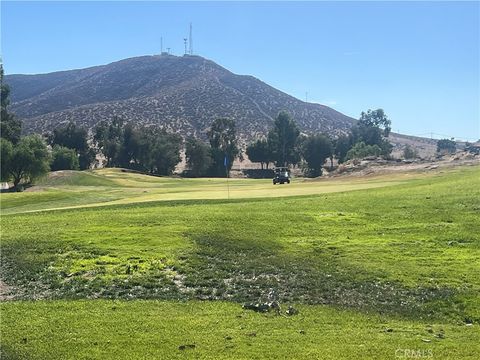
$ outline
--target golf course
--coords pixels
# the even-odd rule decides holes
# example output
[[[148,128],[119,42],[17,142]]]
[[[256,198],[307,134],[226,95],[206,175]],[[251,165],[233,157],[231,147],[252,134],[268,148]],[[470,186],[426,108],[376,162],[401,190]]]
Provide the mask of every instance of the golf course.
[[[292,184],[273,185],[271,179],[242,179],[155,177],[118,169],[54,172],[23,193],[1,193],[1,359],[231,359],[397,359],[402,358],[477,359],[480,351],[480,166],[461,166],[443,169],[382,175],[317,179],[292,178]],[[241,305],[267,302],[270,296],[280,305],[279,311],[256,312]]]

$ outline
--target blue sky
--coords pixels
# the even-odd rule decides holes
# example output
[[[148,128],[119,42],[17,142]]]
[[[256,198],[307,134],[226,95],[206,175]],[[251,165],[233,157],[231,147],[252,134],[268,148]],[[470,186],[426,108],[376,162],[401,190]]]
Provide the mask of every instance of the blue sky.
[[[322,103],[357,119],[361,111],[371,108],[383,108],[393,122],[393,130],[408,134],[438,134],[473,140],[480,138],[480,2],[93,2],[1,2],[1,35],[2,57],[6,73],[40,73],[99,65],[129,57],[160,53],[160,37],[173,54],[183,55],[183,38],[187,36],[189,23],[193,23],[193,52],[210,59],[236,73],[252,75],[281,90],[303,100],[308,92],[308,101]]]

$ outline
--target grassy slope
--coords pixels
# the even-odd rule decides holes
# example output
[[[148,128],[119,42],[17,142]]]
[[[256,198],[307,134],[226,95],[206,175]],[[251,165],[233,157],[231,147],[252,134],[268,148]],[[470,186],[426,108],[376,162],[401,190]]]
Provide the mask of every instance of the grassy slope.
[[[480,173],[478,169],[463,169],[407,182],[395,187],[282,199],[250,199],[230,201],[206,200],[149,203],[10,215],[2,218],[3,278],[24,288],[26,298],[41,296],[70,299],[90,297],[125,298],[254,300],[272,288],[276,289],[283,303],[314,303],[353,308],[348,311],[317,305],[302,308],[302,316],[288,319],[245,313],[250,322],[243,324],[233,316],[242,313],[238,305],[220,302],[208,303],[138,302],[118,304],[132,309],[109,318],[110,326],[122,327],[129,316],[144,320],[152,330],[139,333],[137,342],[123,346],[129,335],[121,330],[110,338],[98,335],[102,344],[98,349],[92,346],[92,334],[83,330],[96,327],[89,315],[101,322],[101,315],[112,303],[102,301],[86,302],[7,303],[2,305],[4,353],[46,354],[40,341],[19,345],[20,336],[37,336],[33,327],[21,319],[23,313],[39,319],[40,337],[55,331],[59,323],[67,330],[58,333],[58,343],[77,338],[78,353],[109,350],[108,339],[131,359],[149,347],[151,351],[167,351],[169,355],[179,355],[177,348],[182,342],[193,341],[198,344],[197,355],[211,354],[218,349],[248,358],[283,353],[289,349],[301,359],[310,350],[333,357],[394,357],[395,348],[434,349],[435,358],[449,358],[452,351],[470,352],[463,344],[476,347],[478,353],[480,310],[479,298],[480,280],[478,276],[479,250]],[[265,338],[251,346],[239,326],[250,327],[264,327]],[[442,326],[446,339],[434,338],[432,343],[422,342],[426,325],[423,321],[435,322],[435,333]],[[151,186],[158,186],[158,181],[181,191],[173,179],[154,179]],[[198,324],[175,335],[183,316],[186,324]],[[54,357],[67,358],[70,350],[57,348]],[[385,321],[401,331],[381,332]],[[235,341],[222,341],[223,332],[233,332]],[[164,333],[170,342],[164,347],[156,332]],[[208,333],[199,338],[195,326],[206,327]],[[135,186],[137,180],[126,177],[122,186]],[[165,325],[157,329],[157,318],[163,316]],[[306,337],[292,329],[305,327]],[[45,306],[52,319],[42,317]],[[304,184],[320,188],[324,182]],[[466,328],[465,319],[477,324]],[[64,319],[76,319],[73,324],[64,323]],[[316,319],[327,332],[320,331]],[[158,346],[148,346],[153,341],[159,341]],[[286,337],[293,340],[281,346]],[[373,312],[387,315],[362,315]],[[193,190],[191,182],[184,190]],[[199,187],[210,186],[206,180]],[[111,175],[118,183],[117,173]],[[356,331],[353,324],[362,326]]]
[[[227,184],[226,179],[190,179],[155,177],[132,173],[123,172],[117,169],[104,169],[88,172],[65,172],[57,173],[40,183],[36,191],[17,194],[11,193],[2,194],[0,198],[2,203],[2,214],[8,214],[49,209],[74,208],[89,206],[124,204],[139,202],[203,199],[225,199],[229,196],[233,199],[296,196],[374,188],[395,185],[407,180],[412,176],[397,177],[393,180],[383,177],[364,179],[334,180],[320,181],[296,180],[290,185],[272,187],[271,180],[230,179]]]

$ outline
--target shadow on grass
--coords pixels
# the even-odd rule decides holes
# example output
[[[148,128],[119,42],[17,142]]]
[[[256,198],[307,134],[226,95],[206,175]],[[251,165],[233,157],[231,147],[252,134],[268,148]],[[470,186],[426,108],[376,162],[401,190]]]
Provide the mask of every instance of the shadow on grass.
[[[375,274],[361,273],[352,267],[342,263],[341,253],[337,248],[325,245],[321,251],[309,251],[300,254],[290,252],[277,241],[262,239],[245,239],[224,229],[202,233],[188,234],[197,245],[195,252],[187,255],[179,270],[185,276],[184,285],[194,298],[214,300],[229,300],[238,302],[265,301],[268,293],[273,290],[281,303],[325,304],[381,313],[386,313],[411,318],[464,318],[463,310],[454,304],[454,299],[457,294],[456,289],[437,287],[422,287],[408,288],[398,282],[386,282]]]

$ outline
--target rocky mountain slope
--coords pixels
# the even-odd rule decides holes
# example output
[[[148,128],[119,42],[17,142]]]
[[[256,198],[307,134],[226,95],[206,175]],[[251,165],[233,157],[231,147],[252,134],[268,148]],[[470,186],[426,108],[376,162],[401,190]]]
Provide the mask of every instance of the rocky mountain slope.
[[[51,130],[61,123],[70,121],[91,128],[99,121],[117,116],[136,123],[161,125],[168,129],[187,135],[204,136],[209,125],[217,117],[235,118],[241,136],[246,140],[264,133],[271,127],[274,117],[282,110],[289,111],[304,132],[323,131],[333,135],[344,131],[350,127],[354,120],[328,107],[318,104],[304,102],[282,92],[251,76],[237,75],[207,59],[197,56],[156,55],[131,58],[105,65],[83,69],[36,75],[6,75],[5,80],[10,85],[12,102],[11,111],[24,120],[25,132],[43,132]]]

